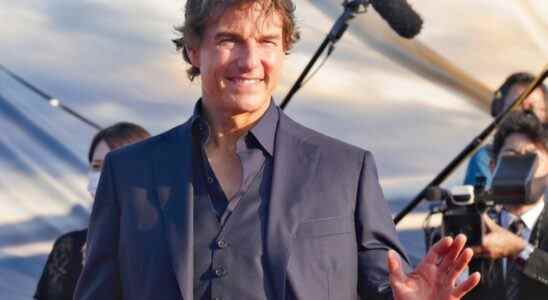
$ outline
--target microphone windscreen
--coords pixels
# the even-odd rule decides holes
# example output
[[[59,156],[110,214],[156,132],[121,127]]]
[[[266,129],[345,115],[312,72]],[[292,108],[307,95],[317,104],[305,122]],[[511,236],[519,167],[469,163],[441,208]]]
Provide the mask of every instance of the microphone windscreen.
[[[370,0],[370,2],[374,8],[380,15],[398,35],[409,39],[415,37],[420,31],[422,27],[423,21],[421,18],[405,0]]]

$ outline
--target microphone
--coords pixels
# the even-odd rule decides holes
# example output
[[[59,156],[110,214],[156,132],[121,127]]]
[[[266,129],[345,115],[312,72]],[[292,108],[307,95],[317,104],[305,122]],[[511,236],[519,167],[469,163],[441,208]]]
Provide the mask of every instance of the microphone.
[[[422,27],[423,21],[422,19],[405,0],[369,0],[372,6],[397,34],[405,38],[410,39],[416,36],[420,31]]]

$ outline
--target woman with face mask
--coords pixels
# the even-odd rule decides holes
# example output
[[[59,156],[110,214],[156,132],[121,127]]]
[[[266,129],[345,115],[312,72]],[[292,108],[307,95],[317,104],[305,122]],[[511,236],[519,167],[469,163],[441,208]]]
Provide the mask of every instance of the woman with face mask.
[[[67,233],[58,238],[54,244],[53,249],[49,255],[37,288],[34,298],[41,300],[57,300],[72,299],[74,290],[85,260],[85,245],[87,233],[87,229]],[[149,133],[139,125],[126,122],[121,122],[100,131],[93,138],[89,149],[88,156],[89,165],[87,190],[94,199],[99,182],[103,162],[108,152],[133,143],[138,142],[150,137]]]

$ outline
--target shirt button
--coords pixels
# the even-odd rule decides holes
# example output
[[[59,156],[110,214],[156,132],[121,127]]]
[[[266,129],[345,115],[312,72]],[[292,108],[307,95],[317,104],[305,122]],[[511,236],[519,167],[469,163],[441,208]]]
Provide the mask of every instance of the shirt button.
[[[226,275],[227,273],[227,271],[222,267],[216,268],[214,272],[217,277],[222,277]]]
[[[216,242],[218,243],[217,244],[218,248],[223,249],[227,247],[228,245],[228,243],[224,240],[220,240]]]

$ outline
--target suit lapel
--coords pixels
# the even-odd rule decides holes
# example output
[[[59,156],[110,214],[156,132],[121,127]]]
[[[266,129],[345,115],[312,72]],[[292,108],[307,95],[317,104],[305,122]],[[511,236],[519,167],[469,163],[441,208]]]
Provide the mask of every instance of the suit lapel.
[[[529,240],[529,242],[535,246],[536,247],[543,247],[545,239],[546,239],[546,234],[545,230],[547,230],[548,228],[548,204],[545,199],[545,205],[543,210],[531,233]]]
[[[193,208],[192,167],[191,124],[188,122],[167,133],[155,152],[153,157],[154,165],[153,169],[158,198],[162,211],[165,231],[173,268],[183,300],[193,300]]]
[[[266,231],[265,254],[271,276],[275,299],[284,299],[286,288],[286,275],[291,246],[300,220],[299,216],[310,187],[310,179],[314,178],[318,159],[317,146],[307,142],[300,132],[300,127],[281,112],[276,136],[274,162]],[[159,203],[162,210],[167,242],[169,247],[173,269],[182,295],[185,300],[193,300],[193,230],[193,214],[194,204],[192,184],[192,153],[191,124],[187,122],[166,134],[153,155],[155,185],[157,190]]]
[[[281,112],[276,137],[274,155],[274,164],[268,211],[268,218],[266,232],[266,258],[269,265],[270,275],[272,279],[273,290],[276,295],[275,299],[284,299],[286,286],[286,275],[292,241],[299,223],[300,208],[307,195],[306,191],[308,187],[309,179],[314,178],[318,158],[318,154],[316,146],[306,142],[303,136],[299,134],[299,126]]]

